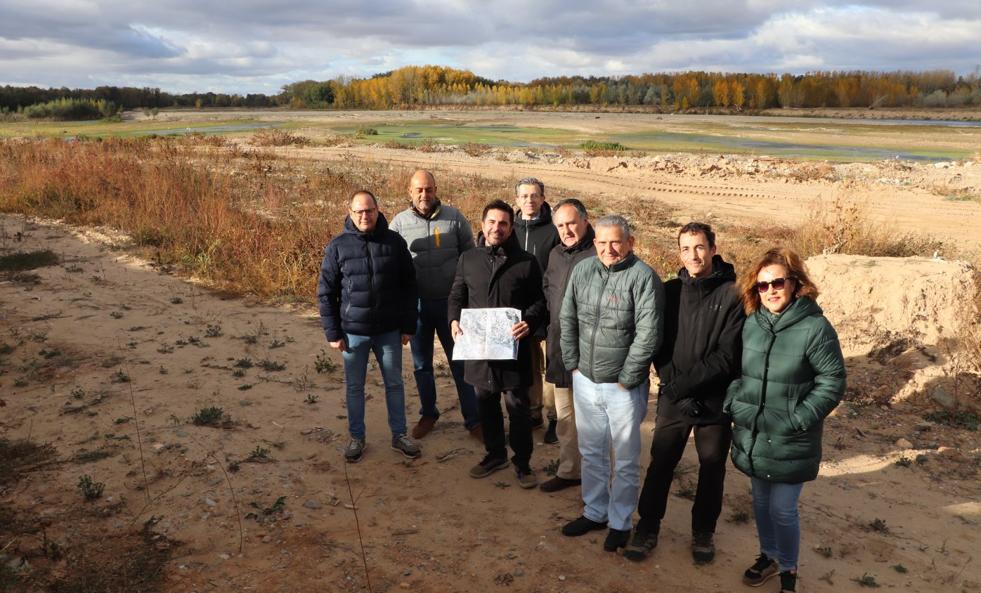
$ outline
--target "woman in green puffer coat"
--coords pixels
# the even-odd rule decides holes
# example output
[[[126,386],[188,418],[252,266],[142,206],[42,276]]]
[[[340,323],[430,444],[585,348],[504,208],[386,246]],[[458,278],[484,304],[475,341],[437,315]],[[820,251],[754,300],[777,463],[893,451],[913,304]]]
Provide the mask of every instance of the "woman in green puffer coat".
[[[756,587],[779,573],[782,592],[795,592],[800,539],[798,500],[804,482],[816,479],[820,465],[823,421],[838,404],[845,390],[846,370],[837,334],[815,301],[819,292],[809,278],[800,256],[788,249],[777,248],[769,250],[739,283],[747,317],[742,334],[742,376],[729,386],[724,410],[733,418],[732,460],[735,466],[751,478],[754,511],[760,544],[760,554],[755,564],[744,572],[744,583]]]

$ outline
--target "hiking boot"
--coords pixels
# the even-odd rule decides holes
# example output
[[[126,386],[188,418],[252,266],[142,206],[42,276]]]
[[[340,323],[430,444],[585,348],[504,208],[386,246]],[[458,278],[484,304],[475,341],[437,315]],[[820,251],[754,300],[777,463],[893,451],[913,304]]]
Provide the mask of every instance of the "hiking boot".
[[[780,573],[781,589],[781,593],[796,593],[797,572],[785,571]]]
[[[568,479],[557,476],[554,477],[541,484],[540,489],[544,492],[556,492],[567,488],[581,485],[581,479]]]
[[[626,546],[631,534],[631,530],[619,530],[610,528],[603,544],[603,550],[610,552],[616,552],[618,549]]]
[[[411,433],[412,438],[417,439],[422,439],[432,431],[437,420],[435,417],[422,416],[412,430]]]
[[[533,470],[529,468],[516,470],[517,479],[520,487],[524,489],[530,489],[538,486],[538,479]]]
[[[581,516],[563,526],[561,531],[564,536],[576,537],[584,535],[591,531],[605,529],[608,523],[604,522],[596,522],[589,519],[584,516]]]
[[[549,420],[548,426],[542,441],[546,444],[555,444],[559,442],[556,431],[557,425],[557,420]]]
[[[469,431],[470,436],[482,444],[484,443],[482,426],[479,424],[468,430]]]
[[[764,584],[768,580],[779,573],[778,566],[775,560],[771,559],[765,554],[761,553],[754,564],[744,572],[743,583],[753,587],[758,587]]]
[[[510,463],[507,459],[494,458],[488,455],[480,462],[469,470],[470,477],[478,479],[486,477],[497,471],[508,467]]]
[[[714,534],[710,532],[694,532],[691,547],[692,555],[693,559],[696,564],[704,564],[712,562],[715,556]]]
[[[406,457],[412,459],[418,458],[421,454],[421,448],[404,434],[402,435],[398,435],[393,437],[391,446],[393,450],[400,452]]]
[[[635,561],[642,561],[656,548],[658,541],[658,532],[652,532],[637,525],[631,538],[624,551],[624,556],[629,559]]]
[[[351,438],[344,450],[344,454],[345,460],[349,463],[357,463],[362,459],[366,444],[364,439]]]

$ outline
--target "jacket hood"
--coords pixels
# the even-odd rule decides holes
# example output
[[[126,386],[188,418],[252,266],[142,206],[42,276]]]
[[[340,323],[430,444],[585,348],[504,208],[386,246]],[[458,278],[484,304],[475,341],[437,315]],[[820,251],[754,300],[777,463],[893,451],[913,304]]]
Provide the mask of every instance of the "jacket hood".
[[[344,225],[344,233],[367,237],[373,236],[388,229],[388,225],[387,220],[383,214],[379,212],[377,222],[375,228],[371,231],[367,233],[363,232],[357,228],[349,215],[346,217]]]
[[[677,274],[679,279],[686,285],[693,285],[699,287],[713,288],[719,284],[726,281],[731,281],[735,282],[737,278],[735,270],[733,265],[723,260],[722,257],[717,254],[712,257],[712,273],[703,278],[692,278],[686,268],[682,267]]]
[[[594,244],[595,234],[594,230],[591,224],[587,224],[587,229],[580,241],[573,245],[568,247],[561,243],[560,242],[559,247],[563,253],[570,254],[576,253],[590,248]]]
[[[541,208],[538,218],[532,220],[522,219],[520,208],[515,208],[515,213],[514,228],[526,228],[524,227],[535,228],[550,224],[552,224],[551,207],[546,201]]]
[[[427,215],[420,212],[416,209],[414,204],[410,201],[409,206],[409,210],[412,214],[421,219],[426,220],[432,220],[436,218],[439,214],[442,205],[441,201],[437,199],[435,204],[431,212]]]

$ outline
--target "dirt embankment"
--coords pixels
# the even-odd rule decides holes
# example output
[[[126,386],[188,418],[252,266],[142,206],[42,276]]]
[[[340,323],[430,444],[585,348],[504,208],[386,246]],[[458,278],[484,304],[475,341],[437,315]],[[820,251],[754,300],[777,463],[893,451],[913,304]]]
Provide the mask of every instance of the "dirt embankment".
[[[17,481],[0,483],[2,577],[18,579],[12,590],[35,590],[73,574],[127,575],[119,560],[136,557],[133,550],[167,550],[169,560],[162,565],[146,552],[141,566],[161,567],[145,591],[367,591],[427,591],[591,592],[596,591],[740,591],[740,574],[756,555],[748,480],[736,470],[729,471],[725,506],[717,537],[719,554],[712,566],[694,567],[689,556],[690,502],[697,469],[692,446],[682,462],[656,553],[643,565],[601,551],[602,536],[563,538],[558,527],[581,512],[578,490],[550,494],[520,490],[509,472],[474,481],[466,471],[482,454],[463,428],[444,366],[438,382],[444,416],[423,443],[423,458],[410,462],[389,450],[380,376],[369,370],[368,451],[361,464],[345,467],[341,455],[346,426],[340,358],[324,349],[324,338],[312,310],[268,307],[217,295],[157,271],[113,249],[90,233],[4,216],[4,254],[49,249],[59,256],[57,263],[0,280],[0,435],[5,439],[51,445],[55,460],[27,468]],[[980,590],[981,578],[976,555],[981,518],[978,433],[922,418],[935,404],[919,396],[891,403],[890,392],[869,400],[871,390],[907,385],[899,366],[917,346],[880,359],[856,346],[849,349],[850,399],[827,421],[823,475],[804,489],[801,585],[811,591],[861,590],[858,581],[909,591]],[[848,345],[878,323],[902,328],[909,322],[902,296],[926,273],[914,264],[838,260],[814,265],[831,316],[882,315],[869,327],[836,320]],[[558,452],[537,434],[533,465],[543,476]],[[944,324],[957,303],[956,295],[933,301],[927,310]],[[417,412],[407,352],[404,364],[409,419]],[[861,298],[874,267],[889,271],[875,278],[873,305]],[[961,290],[938,280],[954,268],[933,275],[935,292]],[[645,429],[645,451],[653,423],[653,398]],[[83,494],[100,482],[105,489],[87,502]],[[92,485],[79,489],[80,477],[88,475]]]

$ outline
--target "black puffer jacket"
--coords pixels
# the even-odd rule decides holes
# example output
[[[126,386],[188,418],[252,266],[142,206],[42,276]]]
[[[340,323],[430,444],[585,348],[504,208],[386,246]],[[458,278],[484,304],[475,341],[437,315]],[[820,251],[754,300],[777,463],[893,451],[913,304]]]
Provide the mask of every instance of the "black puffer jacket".
[[[450,322],[460,320],[460,311],[465,308],[511,307],[521,311],[523,320],[530,326],[530,335],[544,323],[546,312],[541,273],[537,263],[531,255],[522,250],[513,232],[503,246],[486,246],[483,235],[478,238],[477,248],[465,252],[460,256],[448,303],[448,317]],[[498,392],[531,385],[531,339],[527,337],[519,341],[518,360],[470,361],[465,361],[465,380],[476,388],[493,392]]]
[[[547,331],[546,353],[547,355],[546,380],[559,387],[567,388],[572,386],[571,375],[563,364],[560,340],[561,328],[560,316],[562,304],[569,278],[575,265],[582,260],[597,255],[594,243],[595,234],[592,227],[588,226],[583,238],[575,245],[568,247],[560,243],[554,247],[549,257],[549,264],[544,276],[544,287],[549,315],[549,323]]]
[[[735,283],[736,275],[733,267],[717,255],[713,257],[713,272],[705,278],[693,279],[683,267],[676,278],[665,283],[667,302],[665,324],[665,341],[654,362],[662,384],[658,401],[658,419],[683,420],[692,424],[715,424],[729,421],[722,411],[727,389],[730,383],[739,376],[742,328],[745,317]]]
[[[319,280],[318,296],[321,321],[328,342],[343,339],[345,333],[357,335],[375,335],[396,330],[403,334],[415,334],[417,317],[415,271],[410,253],[403,238],[389,229],[385,217],[380,214],[375,229],[369,233],[360,232],[348,216],[345,221],[343,233],[335,237],[326,247]]]
[[[534,220],[521,219],[520,209],[516,209],[513,235],[515,235],[520,246],[524,250],[534,256],[543,272],[547,269],[550,255],[553,248],[560,243],[558,232],[552,222],[551,207],[545,202],[541,207],[539,217]]]

